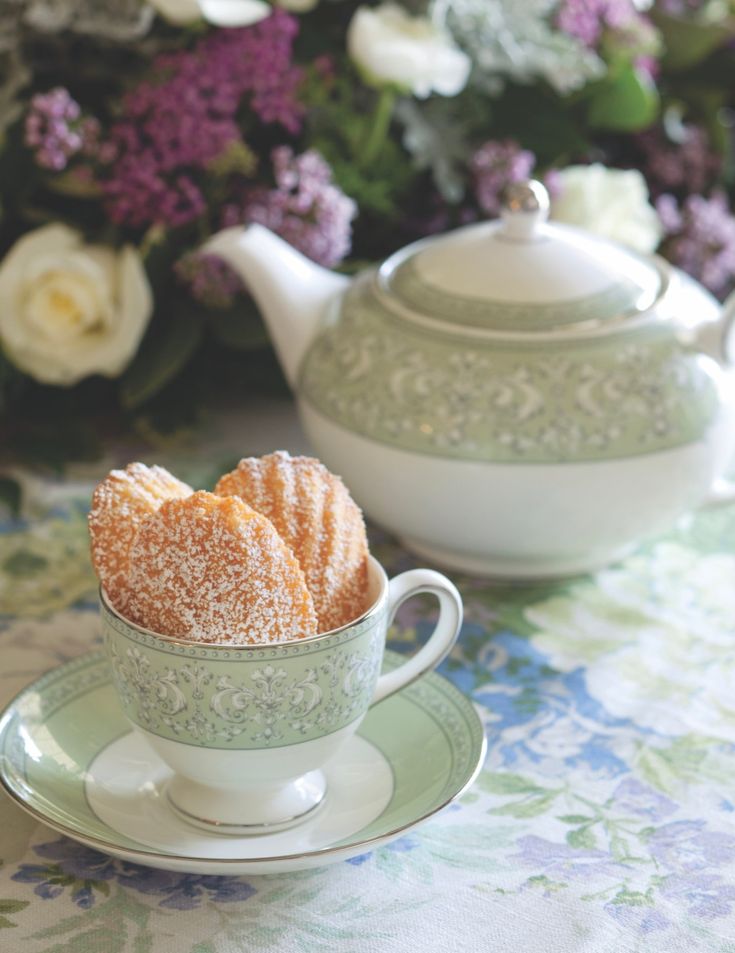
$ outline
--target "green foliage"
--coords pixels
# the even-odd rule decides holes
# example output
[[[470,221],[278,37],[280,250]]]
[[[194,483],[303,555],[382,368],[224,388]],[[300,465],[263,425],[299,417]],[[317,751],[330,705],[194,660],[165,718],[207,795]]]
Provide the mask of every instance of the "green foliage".
[[[509,803],[490,809],[489,814],[498,815],[510,816],[518,819],[535,817],[545,813],[556,798],[559,792],[554,790],[518,801]]]
[[[652,16],[663,37],[665,51],[663,59],[663,68],[674,71],[687,69],[699,63],[723,45],[735,35],[735,19],[731,18],[725,21],[699,21],[695,19],[677,17],[654,9]]]
[[[208,327],[221,344],[228,348],[240,351],[247,351],[267,346],[270,339],[257,308],[252,299],[242,296],[231,309],[221,310],[212,310],[208,317]]]
[[[153,947],[153,935],[148,926],[152,910],[136,898],[132,891],[120,889],[112,893],[107,885],[108,890],[101,891],[107,897],[104,901],[100,899],[89,909],[61,919],[51,926],[38,931],[33,938],[38,940],[55,941],[52,945],[44,944],[44,953],[78,953],[81,949],[87,953],[119,953],[130,950],[134,953],[150,953]],[[100,890],[100,881],[87,881],[94,891]]]
[[[704,781],[714,783],[727,784],[729,777],[729,769],[723,745],[713,740],[692,735],[688,735],[664,744],[656,745],[639,743],[636,755],[636,768],[644,779],[653,787],[669,795],[675,794],[680,789],[692,784]]]
[[[513,138],[535,153],[541,166],[563,163],[581,155],[590,148],[591,143],[588,130],[577,114],[574,99],[566,100],[544,84],[534,86],[516,85],[508,83],[502,96],[493,105],[492,134],[485,133],[484,138]],[[477,124],[476,135],[479,140],[481,126]]]
[[[628,63],[609,75],[601,84],[595,86],[590,96],[587,112],[587,119],[591,127],[619,132],[633,132],[646,128],[656,119],[660,106],[660,99],[657,89],[649,78]]]
[[[381,98],[372,91],[364,89],[344,59],[338,66],[338,75],[327,86],[312,79],[306,89],[305,96],[309,109],[307,120],[310,146],[320,152],[332,166],[335,180],[344,191],[355,200],[361,212],[378,214],[389,219],[395,217],[401,210],[400,198],[407,190],[415,175],[408,155],[393,137],[385,138],[367,166],[363,161],[365,148],[371,138]]]
[[[162,390],[164,386],[183,371],[194,355],[202,340],[205,317],[200,309],[182,300],[165,313],[156,312],[136,356],[120,379],[120,397],[123,407],[132,410],[138,408]]]
[[[22,549],[16,551],[10,556],[3,561],[2,566],[3,572],[11,576],[24,576],[41,571],[48,566],[48,562],[44,557],[32,552]]]
[[[8,899],[0,899],[0,929],[15,927],[18,924],[11,920],[8,915],[20,912],[29,905],[29,901],[14,900]]]
[[[4,355],[0,349],[0,435],[2,431],[2,422],[4,414],[19,402],[27,388],[28,381],[21,373]]]
[[[100,455],[99,416],[110,409],[112,386],[110,382],[97,378],[91,378],[74,388],[58,388],[37,385],[29,381],[23,391],[22,412],[9,414],[4,419],[2,433],[3,462],[15,460],[22,464],[49,469],[57,472],[61,471],[68,460],[92,460]]]
[[[561,792],[561,788],[545,788],[520,775],[509,773],[482,772],[476,783],[479,788],[489,794],[502,795],[521,795],[517,799],[489,809],[488,813],[494,815],[509,816],[517,819],[534,817],[546,812]]]
[[[23,134],[21,124],[17,121],[6,131],[4,148],[0,149],[0,197],[2,201],[3,219],[3,245],[7,247],[14,238],[19,224],[17,220],[18,210],[28,202],[38,184],[39,178],[39,171],[30,158],[29,154],[23,143]]]
[[[481,775],[478,782],[482,789],[489,793],[498,794],[540,793],[545,790],[527,779],[519,775],[511,773],[498,773],[486,772]]]
[[[9,477],[0,476],[0,503],[5,505],[13,516],[18,516],[20,511],[22,500],[22,493],[20,485],[16,480]]]
[[[597,847],[597,841],[593,831],[590,827],[585,826],[567,832],[566,839],[567,843],[572,847],[578,849],[591,850]]]

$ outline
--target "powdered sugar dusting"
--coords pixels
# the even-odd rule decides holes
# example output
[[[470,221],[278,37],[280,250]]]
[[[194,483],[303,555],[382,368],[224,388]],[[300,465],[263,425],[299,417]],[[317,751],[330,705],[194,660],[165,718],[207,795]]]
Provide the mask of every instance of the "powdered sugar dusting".
[[[124,610],[128,593],[129,555],[135,537],[144,518],[156,511],[165,500],[186,497],[193,493],[193,489],[159,466],[150,467],[135,461],[122,470],[114,469],[95,489],[88,519],[90,534],[92,561],[95,571],[113,603],[119,610]]]
[[[130,595],[126,614],[134,621],[161,634],[212,643],[251,644],[281,642],[317,634],[316,614],[300,565],[267,518],[236,497],[221,497],[200,491],[184,499],[168,501],[143,520],[130,553]]]
[[[284,450],[260,458],[244,458],[235,470],[218,480],[215,494],[239,496],[255,509],[269,518],[282,538],[294,552],[301,566],[318,615],[320,631],[327,631],[357,618],[367,607],[367,576],[368,543],[362,514],[339,477],[332,474],[316,458],[292,457]]]

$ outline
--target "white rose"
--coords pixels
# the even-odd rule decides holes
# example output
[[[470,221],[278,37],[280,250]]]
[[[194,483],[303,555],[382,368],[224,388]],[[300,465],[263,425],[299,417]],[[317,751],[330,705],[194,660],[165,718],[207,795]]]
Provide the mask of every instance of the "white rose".
[[[130,245],[117,252],[106,246],[85,245],[77,232],[60,224],[51,224],[28,233],[15,243],[0,265],[0,343],[8,358],[20,369],[42,383],[68,386],[94,373],[111,377],[119,375],[135,354],[152,312],[151,290],[139,255]]]
[[[149,0],[150,5],[167,21],[175,25],[185,25],[203,18],[211,24],[221,27],[231,27],[248,26],[268,16],[272,11],[271,6],[263,0]]]
[[[559,195],[552,200],[551,217],[558,221],[582,227],[596,234],[621,243],[643,253],[653,252],[662,237],[662,227],[656,211],[649,202],[648,189],[643,175],[636,170],[609,169],[599,163],[585,166],[571,166],[558,173]]]
[[[448,33],[424,17],[412,17],[394,3],[385,3],[374,9],[363,7],[358,8],[348,28],[347,39],[348,53],[369,81],[381,85],[389,83],[411,91],[418,98],[425,98],[434,92],[447,96],[457,95],[466,85],[471,65],[469,57],[456,46]]]

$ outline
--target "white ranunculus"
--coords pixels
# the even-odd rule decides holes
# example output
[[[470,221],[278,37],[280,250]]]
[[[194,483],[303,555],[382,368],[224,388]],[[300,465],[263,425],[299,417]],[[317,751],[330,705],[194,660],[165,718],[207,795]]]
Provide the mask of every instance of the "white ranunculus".
[[[134,356],[152,313],[152,294],[139,254],[129,245],[118,252],[106,246],[85,245],[77,232],[61,224],[50,224],[28,233],[16,242],[0,265],[0,344],[7,357],[20,369],[44,384],[71,385],[92,374],[114,377],[120,374]]]
[[[446,96],[456,96],[466,85],[471,65],[469,57],[456,46],[448,33],[426,18],[411,16],[394,3],[385,3],[376,8],[359,7],[348,28],[347,38],[348,52],[369,82],[381,85],[392,84],[410,91],[419,98],[425,98],[433,92]]]
[[[175,25],[185,25],[203,18],[208,22],[218,27],[231,27],[248,26],[268,16],[273,10],[265,0],[149,0],[150,5],[166,20]]]
[[[551,217],[557,221],[575,225],[644,253],[653,252],[662,237],[662,227],[657,213],[650,203],[647,185],[642,174],[636,170],[609,169],[599,163],[585,166],[571,166],[558,173],[559,192],[551,206]]]

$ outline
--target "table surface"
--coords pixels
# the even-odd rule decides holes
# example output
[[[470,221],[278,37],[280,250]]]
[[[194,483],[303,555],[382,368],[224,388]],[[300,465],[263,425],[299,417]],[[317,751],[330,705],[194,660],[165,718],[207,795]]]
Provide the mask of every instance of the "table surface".
[[[110,859],[38,825],[0,792],[0,950],[54,953],[229,953],[236,951],[477,951],[539,953],[622,953],[626,951],[735,953],[735,506],[701,511],[621,564],[589,577],[529,587],[497,586],[453,573],[465,601],[465,621],[458,645],[440,671],[475,701],[487,731],[488,757],[476,784],[460,801],[386,847],[336,865],[285,875],[238,878],[160,872]],[[120,460],[112,455],[94,468],[76,468],[54,482],[25,474],[23,518],[2,522],[0,539],[0,704],[42,673],[100,645],[93,576],[88,563],[85,514],[92,482]],[[240,455],[306,447],[289,404],[262,401],[208,429],[206,443],[193,439],[145,455],[198,485],[208,485]],[[390,634],[389,647],[409,653],[431,630],[434,608],[425,602],[407,605]],[[416,564],[387,534],[375,531],[372,549],[392,574]]]

